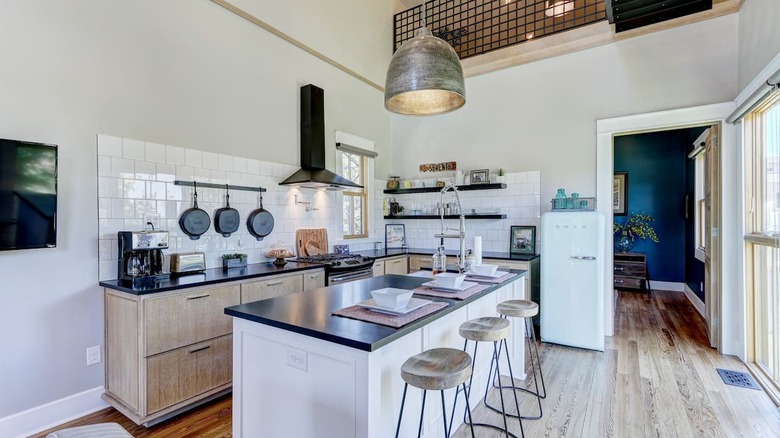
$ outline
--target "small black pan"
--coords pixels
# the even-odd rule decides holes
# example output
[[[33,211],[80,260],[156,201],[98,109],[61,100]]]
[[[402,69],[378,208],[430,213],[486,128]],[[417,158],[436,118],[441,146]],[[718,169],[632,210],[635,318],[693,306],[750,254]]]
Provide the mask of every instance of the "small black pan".
[[[188,209],[180,216],[179,223],[180,227],[184,233],[188,235],[191,240],[198,240],[202,234],[208,231],[211,222],[208,213],[198,207],[197,198],[197,184],[194,182],[194,202],[193,207]]]
[[[229,198],[228,186],[226,183],[226,206],[217,210],[215,214],[215,227],[216,231],[225,237],[229,237],[230,235],[238,230],[240,223],[240,213],[235,209],[230,207]]]
[[[259,207],[250,214],[247,220],[247,227],[249,232],[259,241],[271,233],[274,227],[274,219],[271,213],[263,208],[262,192],[260,192]]]

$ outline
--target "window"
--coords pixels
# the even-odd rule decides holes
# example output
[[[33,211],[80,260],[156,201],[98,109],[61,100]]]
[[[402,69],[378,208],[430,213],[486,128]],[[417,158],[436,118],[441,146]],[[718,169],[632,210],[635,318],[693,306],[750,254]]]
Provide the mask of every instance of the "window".
[[[780,402],[780,299],[780,246],[778,237],[780,233],[780,92],[775,92],[769,99],[745,118],[746,162],[747,233],[745,237],[748,261],[747,281],[750,312],[750,362],[759,377],[774,396],[776,402]]]
[[[695,181],[694,204],[695,248],[695,256],[699,261],[705,262],[705,249],[707,240],[706,229],[706,203],[705,199],[706,195],[705,190],[707,165],[706,158],[706,146],[710,136],[710,127],[700,135],[694,143],[694,149],[687,157],[694,159],[694,177]]]
[[[341,153],[341,175],[355,183],[363,186],[363,189],[347,190],[343,191],[343,234],[344,238],[361,238],[368,237],[367,229],[368,229],[367,207],[368,203],[367,195],[368,191],[368,158],[364,156],[347,152],[342,150]]]

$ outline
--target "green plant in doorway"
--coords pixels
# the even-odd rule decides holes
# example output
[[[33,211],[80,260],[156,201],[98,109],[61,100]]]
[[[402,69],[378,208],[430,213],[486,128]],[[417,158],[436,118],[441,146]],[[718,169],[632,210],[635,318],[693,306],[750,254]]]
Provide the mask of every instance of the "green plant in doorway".
[[[648,239],[655,243],[659,243],[659,239],[651,223],[656,221],[653,217],[643,212],[641,213],[632,213],[622,222],[615,221],[613,224],[613,230],[615,234],[615,251],[624,252],[630,251],[633,247],[636,239]]]

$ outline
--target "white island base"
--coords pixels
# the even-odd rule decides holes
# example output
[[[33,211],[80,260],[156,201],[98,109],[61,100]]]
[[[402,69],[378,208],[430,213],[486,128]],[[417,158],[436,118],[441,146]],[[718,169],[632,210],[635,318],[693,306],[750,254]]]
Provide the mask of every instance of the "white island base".
[[[364,351],[239,318],[234,318],[233,403],[233,437],[360,438],[381,438],[394,436],[401,403],[404,383],[400,376],[400,365],[412,355],[437,347],[463,348],[464,339],[459,336],[458,327],[463,321],[484,316],[496,316],[496,303],[510,299],[525,299],[524,280],[512,282],[371,352]],[[480,401],[486,384],[492,349],[491,343],[480,343],[470,401],[473,409]],[[516,379],[524,379],[524,319],[510,318],[513,328],[508,344]],[[409,386],[400,437],[416,436],[423,391]],[[422,436],[427,437],[443,437],[440,395],[435,391],[428,394]],[[462,423],[464,400],[460,394],[453,432]],[[455,390],[445,390],[449,421]],[[501,374],[508,375],[503,357]],[[469,354],[473,354],[473,343],[469,343]]]

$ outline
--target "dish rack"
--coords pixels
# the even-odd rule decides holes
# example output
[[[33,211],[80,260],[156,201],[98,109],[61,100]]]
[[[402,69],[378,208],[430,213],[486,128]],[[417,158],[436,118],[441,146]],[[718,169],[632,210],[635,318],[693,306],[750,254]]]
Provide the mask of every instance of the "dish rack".
[[[570,212],[581,211],[595,211],[596,207],[596,197],[568,197],[566,198],[555,198],[551,200],[552,206],[552,211],[566,211]]]

